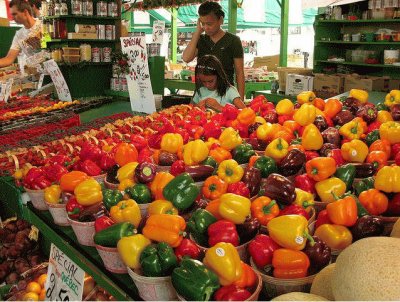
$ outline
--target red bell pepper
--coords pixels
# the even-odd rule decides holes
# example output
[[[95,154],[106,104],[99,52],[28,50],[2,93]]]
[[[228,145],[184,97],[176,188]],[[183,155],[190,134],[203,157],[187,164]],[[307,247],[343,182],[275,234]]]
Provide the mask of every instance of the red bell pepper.
[[[379,130],[379,128],[381,124],[379,121],[375,121],[373,122],[368,125],[367,131],[366,135],[367,134],[375,130]]]
[[[400,143],[396,143],[396,144],[391,145],[391,158],[394,158],[392,159],[396,158],[396,156],[399,152],[400,154]]]
[[[307,220],[310,218],[309,215],[305,209],[301,206],[297,204],[293,204],[286,206],[282,209],[280,211],[278,215],[279,216],[288,215],[292,215],[292,214],[296,215],[300,215],[304,216]]]
[[[157,131],[159,133],[157,134],[173,133],[174,131],[174,127],[168,118],[164,116],[160,116],[156,118],[156,119],[151,125],[153,130]]]
[[[110,217],[104,215],[99,217],[95,219],[95,232],[98,232],[111,226],[115,223]]]
[[[248,248],[249,253],[257,267],[262,268],[272,263],[273,252],[280,247],[278,244],[267,235],[263,234],[257,234],[253,240],[249,243]]]
[[[187,256],[193,259],[199,259],[200,257],[201,252],[199,248],[194,241],[190,240],[191,239],[184,238],[180,244],[179,246],[174,249],[174,253],[180,262],[184,256]]]
[[[316,194],[315,185],[316,181],[311,178],[306,174],[301,174],[303,175],[297,175],[295,178],[295,187],[307,192],[311,193]]]
[[[239,246],[239,237],[234,223],[230,221],[222,219],[212,224],[208,227],[208,235],[209,237],[208,242],[210,247],[211,247],[220,242],[223,242],[230,243],[235,246]]]
[[[318,152],[314,151],[306,151],[304,152],[306,156],[306,161],[308,161],[316,157],[319,157],[320,156]]]
[[[239,113],[239,109],[235,106],[231,104],[227,104],[223,107],[222,111],[222,115],[227,119],[225,120],[232,120],[236,119],[236,118]]]
[[[387,216],[400,216],[400,193],[396,193],[390,201],[389,200],[388,208],[384,214]]]
[[[203,134],[204,133],[204,129],[202,126],[194,124],[191,124],[190,121],[187,121],[187,123],[185,126],[185,130],[187,130],[189,134],[189,136],[196,139],[200,138]]]
[[[239,182],[233,183],[228,185],[227,192],[228,193],[232,193],[238,195],[244,196],[245,197],[250,198],[250,191],[246,184],[244,182],[240,181]]]
[[[45,160],[46,165],[51,165],[58,164],[62,166],[68,166],[71,161],[71,160],[68,156],[59,154],[57,155],[55,155]]]
[[[36,190],[40,190],[44,189],[48,187],[52,184],[50,180],[49,180],[43,175],[39,177],[32,183],[31,188],[31,189]]]
[[[115,160],[113,155],[109,153],[106,153],[104,152],[101,157],[100,161],[99,162],[99,166],[103,171],[107,171],[116,164]]]
[[[226,118],[222,113],[216,113],[218,114],[214,114],[211,118],[211,121],[217,124],[217,125],[224,126],[226,122],[227,119]]]
[[[244,301],[249,298],[252,294],[247,290],[243,288],[241,288],[233,284],[230,285],[221,287],[214,294],[214,299],[217,301]]]
[[[131,134],[130,136],[130,140],[133,145],[134,145],[138,152],[144,148],[148,147],[148,145],[147,141],[142,135],[138,134]]]
[[[180,128],[176,127],[175,129],[175,133],[177,133],[181,135],[183,139],[183,143],[185,144],[189,141],[190,137],[190,136],[189,132],[185,129],[184,128]]]
[[[82,161],[89,159],[95,162],[98,162],[100,159],[103,151],[97,146],[87,142],[86,142],[84,143],[83,143],[79,156]]]
[[[42,168],[32,167],[27,173],[24,179],[24,186],[28,188],[31,188],[36,179],[40,177],[44,176],[44,172]]]
[[[59,182],[61,176],[69,172],[68,171],[64,166],[63,166],[59,164],[51,164],[53,165],[44,166],[43,168],[46,178],[52,182]]]
[[[170,172],[172,175],[176,176],[184,172],[185,172],[185,164],[183,160],[177,160],[171,165]]]
[[[315,225],[315,229],[317,229],[320,225],[327,224],[332,224],[331,220],[329,218],[328,213],[326,209],[324,209],[318,213],[317,219]]]
[[[342,166],[345,162],[345,161],[342,156],[341,149],[332,149],[330,150],[329,150],[327,155],[328,157],[332,157],[335,161],[336,162],[336,166]]]
[[[149,147],[155,149],[159,149],[161,148],[161,144],[162,134],[158,133],[153,133],[155,134],[151,134],[147,139]]]
[[[81,164],[81,171],[84,172],[90,176],[96,176],[100,175],[102,171],[100,167],[93,161],[89,159],[85,159]]]
[[[282,125],[283,125],[284,122],[290,120],[294,119],[293,118],[293,115],[279,115],[278,118],[278,123]]]
[[[204,129],[204,137],[206,140],[211,137],[216,138],[218,139],[222,132],[222,130],[219,124],[216,123],[211,121],[211,122],[206,123],[203,127]]]
[[[201,126],[207,123],[207,117],[206,112],[198,108],[194,108],[187,116],[186,118],[190,121],[191,124]]]
[[[138,155],[138,163],[146,162],[150,163],[154,163],[153,157],[152,157],[154,152],[149,148],[147,147],[141,150]]]
[[[66,210],[69,217],[69,218],[74,219],[78,219],[81,211],[85,209],[85,207],[84,206],[79,204],[76,199],[75,196],[72,196],[68,201],[66,205]]]
[[[238,130],[239,134],[242,138],[245,138],[249,137],[249,125],[245,125],[238,122],[238,123],[233,126],[234,129]]]

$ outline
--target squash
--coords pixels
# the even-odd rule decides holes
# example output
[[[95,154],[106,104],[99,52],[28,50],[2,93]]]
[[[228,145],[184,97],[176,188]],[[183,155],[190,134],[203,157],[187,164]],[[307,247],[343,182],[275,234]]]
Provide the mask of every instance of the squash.
[[[335,300],[351,300],[355,301],[366,300],[400,300],[400,287],[399,283],[400,277],[400,263],[399,259],[400,243],[400,239],[389,237],[369,237],[357,241],[345,249],[339,254],[331,281],[332,290]]]
[[[335,263],[331,263],[320,271],[316,275],[312,283],[312,285],[310,291],[311,294],[318,295],[327,299],[328,300],[334,300],[334,297],[332,292],[331,281],[332,275],[334,271],[335,265]]]
[[[393,226],[392,230],[390,234],[390,237],[393,237],[400,238],[400,219],[397,219],[397,220]]]
[[[291,292],[289,293],[283,294],[272,299],[271,301],[329,301],[323,297],[308,293],[300,292]]]

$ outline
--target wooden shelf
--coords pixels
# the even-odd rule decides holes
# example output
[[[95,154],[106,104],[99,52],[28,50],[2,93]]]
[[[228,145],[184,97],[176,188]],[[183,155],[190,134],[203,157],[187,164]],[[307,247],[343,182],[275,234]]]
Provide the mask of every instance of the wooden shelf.
[[[82,66],[82,67],[86,65],[109,65],[113,63],[111,62],[80,62],[82,61],[75,63],[66,63],[64,62],[56,63],[60,66],[72,67],[77,66]]]
[[[98,20],[116,20],[120,19],[120,17],[100,16],[90,16],[72,15],[58,15],[56,16],[49,16],[43,17],[44,20],[59,19],[81,19]]]
[[[91,42],[112,43],[116,43],[117,41],[116,39],[112,40],[106,39],[53,39],[49,41],[46,42],[49,43],[54,43],[71,42]]]
[[[370,19],[368,20],[325,20],[316,20],[316,24],[318,25],[320,23],[336,23],[353,24],[372,23],[400,23],[400,19]]]
[[[348,65],[359,66],[377,68],[400,68],[400,66],[391,65],[379,64],[368,64],[364,63],[348,62],[339,62],[324,60],[316,60],[316,63],[323,63],[341,65]]]
[[[343,44],[352,45],[350,44],[359,45],[387,45],[400,46],[400,42],[392,42],[388,41],[380,42],[376,41],[370,42],[358,42],[348,41],[334,40],[330,41],[320,40],[315,41],[318,43],[331,44]]]

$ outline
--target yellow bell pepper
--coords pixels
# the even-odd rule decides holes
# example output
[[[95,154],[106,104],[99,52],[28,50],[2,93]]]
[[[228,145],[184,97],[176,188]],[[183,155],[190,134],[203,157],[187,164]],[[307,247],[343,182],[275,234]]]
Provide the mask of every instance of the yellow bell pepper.
[[[250,215],[250,211],[251,203],[250,199],[243,196],[230,193],[225,193],[220,196],[219,200],[220,200],[218,212],[223,218],[232,222],[236,224],[241,224],[245,221],[247,216]]]
[[[276,139],[269,143],[265,150],[265,155],[270,157],[277,161],[278,161],[287,155],[288,151],[289,144],[284,139],[280,138],[276,138]]]
[[[277,114],[282,115],[289,115],[293,114],[294,110],[294,105],[292,101],[288,99],[283,99],[277,103],[275,110],[276,110]]]
[[[101,202],[103,199],[102,189],[100,185],[95,179],[91,178],[88,179],[83,181],[76,186],[74,190],[74,194],[76,198],[78,203],[84,206],[88,206]]]
[[[386,166],[384,167],[378,171],[377,176],[376,174],[374,185],[375,189],[388,193],[396,193],[400,192],[400,166]]]
[[[341,148],[341,154],[344,160],[348,162],[354,162],[363,163],[365,160],[369,152],[368,147],[363,141],[356,139],[354,139],[349,142],[344,143]]]
[[[342,250],[351,244],[353,239],[351,231],[347,227],[340,225],[328,224],[324,224],[319,226],[316,230],[314,235],[324,241],[331,249]]]
[[[305,127],[302,136],[302,146],[303,146],[305,150],[320,150],[323,144],[323,138],[319,130],[314,124],[310,124]]]
[[[171,202],[166,200],[158,199],[159,200],[155,200],[149,204],[147,211],[149,215],[160,214],[165,214],[178,215],[178,211],[177,208],[175,208]]]
[[[398,122],[393,121],[389,121],[382,124],[381,125],[379,129],[380,138],[388,140],[392,145],[398,143],[400,143],[400,123]]]
[[[296,122],[302,126],[306,126],[313,123],[315,119],[316,115],[316,108],[315,106],[311,104],[305,103],[299,109],[294,112],[293,118]]]
[[[261,140],[267,140],[272,136],[273,132],[273,124],[272,124],[268,122],[264,124],[259,126],[256,131],[257,138]]]
[[[384,123],[389,121],[393,121],[393,118],[390,112],[385,110],[379,110],[377,114],[377,119],[375,120],[381,123]]]
[[[134,180],[133,180],[129,178],[125,178],[127,179],[123,179],[118,186],[118,190],[121,191],[125,191],[126,188],[131,187],[135,184]]]
[[[294,203],[303,207],[304,209],[309,210],[315,203],[314,199],[314,195],[312,193],[299,189],[300,188],[295,188],[296,198],[294,202]]]
[[[117,205],[111,207],[110,210],[110,216],[113,221],[117,223],[122,222],[129,222],[131,223],[137,228],[141,220],[141,212],[139,207],[137,203],[132,199],[127,199],[129,200],[124,200],[120,201]]]
[[[362,103],[366,103],[368,100],[368,98],[369,96],[367,91],[359,89],[351,89],[349,95],[349,97],[352,97],[358,100]]]
[[[304,216],[300,215],[283,215],[271,219],[267,226],[268,231],[269,235],[276,243],[282,247],[294,250],[302,250],[305,246],[308,238],[312,241],[311,237],[308,232],[308,221]]]
[[[264,118],[260,116],[256,116],[255,121],[253,122],[263,124],[267,123],[265,119]]]
[[[162,136],[161,143],[161,150],[176,154],[178,151],[182,150],[183,144],[183,139],[180,133],[166,133]]]
[[[238,280],[242,277],[243,272],[243,268],[241,262],[240,257],[235,247],[230,243],[220,242],[215,245],[207,250],[205,256],[203,260],[204,265],[216,273],[222,286],[226,286],[231,284]]]
[[[220,143],[218,139],[211,137],[209,138],[207,138],[209,139],[205,142],[209,150],[210,149],[211,149],[213,145],[217,145],[220,146]]]
[[[186,165],[190,166],[199,164],[201,162],[206,159],[209,153],[209,150],[206,144],[206,143],[199,139],[193,141],[191,141],[186,144],[183,148],[183,158],[185,165]]]
[[[225,160],[220,163],[218,167],[217,173],[219,178],[220,178],[224,181],[229,184],[239,182],[243,176],[244,172],[243,168],[234,160],[232,159],[228,159],[230,160]]]
[[[385,99],[384,104],[389,107],[393,106],[395,104],[400,104],[400,90],[392,90],[386,95]]]
[[[221,146],[227,150],[231,150],[242,143],[242,139],[237,131],[231,127],[226,127],[219,137],[219,139]]]
[[[319,197],[322,202],[332,202],[336,200],[334,196],[342,196],[346,191],[346,184],[340,179],[336,177],[333,177],[320,181],[315,184],[315,188]]]
[[[339,132],[342,136],[348,139],[359,139],[361,136],[367,129],[367,124],[360,118],[356,118],[351,121],[347,123],[340,127]]]
[[[55,184],[45,188],[44,193],[44,198],[47,203],[59,203],[61,195],[61,187],[58,185]]]
[[[117,174],[117,178],[120,183],[124,180],[126,179],[130,179],[133,180],[134,178],[135,170],[138,164],[138,162],[129,162],[118,169]]]
[[[146,247],[151,244],[150,240],[141,234],[137,234],[131,236],[123,237],[118,241],[117,245],[117,249],[121,258],[125,265],[132,269],[140,269],[140,255],[145,248]]]
[[[312,91],[304,91],[297,95],[297,101],[299,104],[312,103],[313,101],[316,97],[315,93]]]

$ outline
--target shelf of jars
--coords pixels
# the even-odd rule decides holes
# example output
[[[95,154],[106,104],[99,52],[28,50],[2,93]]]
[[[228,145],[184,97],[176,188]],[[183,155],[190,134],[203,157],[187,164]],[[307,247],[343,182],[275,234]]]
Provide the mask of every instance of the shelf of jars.
[[[47,16],[43,17],[44,20],[61,19],[59,18],[72,19],[83,19],[102,20],[117,20],[120,18],[118,17],[104,16],[90,15],[92,16],[86,15],[55,15],[51,16]]]

